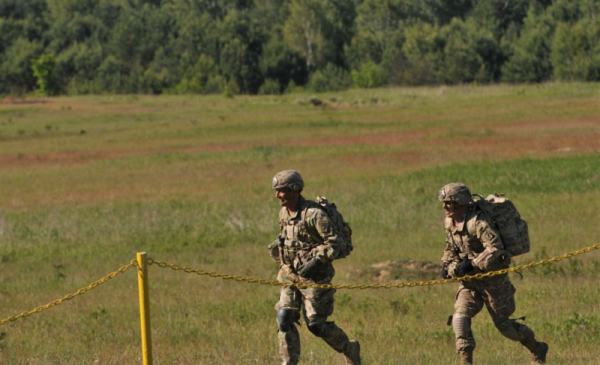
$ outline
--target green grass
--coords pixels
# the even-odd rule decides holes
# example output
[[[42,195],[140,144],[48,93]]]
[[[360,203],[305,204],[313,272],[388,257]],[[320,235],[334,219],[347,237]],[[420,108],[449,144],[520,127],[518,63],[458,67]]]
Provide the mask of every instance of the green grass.
[[[167,96],[98,96],[44,99],[44,103],[0,104],[0,300],[0,318],[11,316],[63,297],[128,263],[142,250],[155,260],[221,273],[273,279],[277,271],[265,248],[277,233],[277,205],[269,183],[277,170],[298,168],[306,180],[305,197],[324,195],[336,203],[354,229],[355,253],[336,264],[336,284],[373,283],[372,265],[380,261],[412,259],[438,263],[444,247],[443,214],[436,192],[448,181],[463,181],[480,194],[507,193],[530,225],[532,252],[515,259],[517,265],[600,243],[600,177],[598,84],[549,84],[545,85],[362,90],[316,95],[330,105],[320,108],[300,104],[313,95],[295,94],[277,97]],[[244,284],[174,271],[150,266],[150,293],[155,364],[277,364],[278,360],[274,304],[279,296],[277,287]],[[137,283],[134,269],[84,294],[44,312],[0,326],[0,364],[141,364]],[[444,324],[452,312],[456,284],[387,290],[339,290],[333,320],[362,343],[364,364],[458,364],[452,330]],[[567,260],[511,276],[517,289],[517,312],[550,346],[551,364],[592,364],[600,357],[599,251]],[[498,334],[485,310],[474,319],[477,364],[528,364],[528,351]],[[301,326],[302,364],[341,364],[344,360]]]

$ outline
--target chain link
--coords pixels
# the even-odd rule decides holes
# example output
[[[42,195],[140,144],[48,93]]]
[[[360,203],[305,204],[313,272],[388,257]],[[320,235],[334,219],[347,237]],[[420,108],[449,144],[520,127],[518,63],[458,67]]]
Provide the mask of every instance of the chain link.
[[[117,270],[98,280],[76,291],[75,293],[69,294],[60,299],[54,301],[45,305],[38,307],[26,312],[0,320],[0,325],[22,318],[26,317],[32,314],[41,312],[54,306],[61,304],[66,301],[72,299],[77,296],[83,294],[92,289],[93,289],[118,275],[123,273],[133,266],[137,265],[137,260],[133,260],[127,265],[123,266]]]
[[[338,285],[326,284],[298,283],[287,283],[274,280],[266,280],[255,278],[222,274],[200,270],[163,262],[156,261],[151,258],[147,258],[147,264],[178,271],[227,280],[265,285],[288,287],[324,289],[386,289],[408,287],[428,286],[463,281],[477,280],[519,271],[530,269],[537,266],[556,262],[595,250],[600,249],[600,243],[595,245],[561,255],[531,263],[501,270],[456,278],[422,281],[379,284]],[[23,313],[0,320],[0,325],[40,312],[62,303],[95,288],[118,275],[123,273],[133,266],[137,266],[137,261],[134,259],[128,264],[100,279],[78,290],[74,293],[66,295],[65,297]]]
[[[496,271],[454,278],[411,282],[403,282],[383,284],[334,285],[330,284],[296,283],[289,283],[273,280],[264,280],[255,278],[229,275],[189,268],[163,262],[156,261],[150,258],[147,259],[148,265],[156,265],[162,268],[169,268],[173,270],[178,271],[227,280],[275,286],[303,288],[328,289],[385,289],[411,287],[428,286],[455,282],[477,280],[505,274],[530,269],[542,265],[556,262],[595,250],[600,249],[600,243],[595,245],[543,260]]]

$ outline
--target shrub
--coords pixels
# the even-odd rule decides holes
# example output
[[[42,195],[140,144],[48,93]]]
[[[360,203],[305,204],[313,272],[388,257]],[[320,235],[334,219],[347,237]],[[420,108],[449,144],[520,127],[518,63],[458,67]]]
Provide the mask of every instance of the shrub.
[[[378,87],[383,85],[382,70],[380,66],[371,61],[361,64],[359,70],[352,71],[352,78],[355,86],[359,88],[369,88]]]
[[[59,93],[58,85],[54,76],[55,60],[54,55],[50,54],[44,54],[37,59],[32,61],[32,69],[34,74],[37,79],[38,86],[40,87],[39,92],[42,94],[50,96],[55,95]]]
[[[276,80],[272,79],[266,79],[264,83],[259,87],[258,93],[263,95],[276,94],[281,94],[281,87],[280,83]]]
[[[318,70],[312,74],[309,82],[307,88],[315,92],[338,91],[350,88],[352,84],[351,76],[347,71],[330,63],[322,70]]]

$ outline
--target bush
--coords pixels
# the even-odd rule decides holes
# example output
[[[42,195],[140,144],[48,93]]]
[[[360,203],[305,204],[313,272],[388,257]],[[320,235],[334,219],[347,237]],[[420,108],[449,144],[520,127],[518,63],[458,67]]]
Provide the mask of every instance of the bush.
[[[309,82],[307,88],[315,92],[338,91],[350,88],[352,85],[351,75],[345,70],[330,63],[322,71],[318,70],[312,74]]]
[[[233,98],[235,95],[240,93],[240,90],[236,82],[232,79],[231,78],[224,86],[223,93],[225,97],[229,98]]]
[[[266,95],[281,94],[281,87],[280,83],[276,80],[272,79],[267,79],[260,87],[258,91],[259,94]]]
[[[361,64],[359,70],[352,71],[352,78],[355,86],[359,88],[371,88],[378,87],[383,85],[382,70],[380,66],[371,61]]]
[[[56,63],[54,55],[50,54],[44,54],[37,59],[32,61],[32,69],[34,74],[37,79],[38,86],[40,87],[39,92],[42,94],[50,96],[57,95],[59,92],[59,88],[54,75],[54,71]]]
[[[288,84],[285,90],[285,93],[289,93],[304,92],[304,87],[301,86],[296,84],[293,79]]]

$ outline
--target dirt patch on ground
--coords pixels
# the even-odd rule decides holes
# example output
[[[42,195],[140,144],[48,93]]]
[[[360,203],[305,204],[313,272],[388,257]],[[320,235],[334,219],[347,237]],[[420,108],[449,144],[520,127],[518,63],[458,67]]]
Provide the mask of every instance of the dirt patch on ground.
[[[48,99],[41,97],[43,98],[23,98],[11,96],[7,96],[1,99],[0,100],[0,104],[44,104],[49,102]]]
[[[404,282],[411,281],[439,279],[441,270],[441,264],[431,262],[407,259],[401,260],[393,260],[376,263],[372,265],[368,268],[351,275],[353,279],[368,279],[380,283],[385,283]]]
[[[436,163],[443,159],[450,161],[458,159],[501,158],[506,157],[547,155],[549,153],[575,153],[600,152],[600,132],[598,120],[585,118],[570,121],[530,122],[519,124],[475,128],[470,127],[448,130],[431,129],[412,131],[286,141],[286,146],[295,147],[347,146],[356,145],[374,145],[396,147],[402,147],[402,152],[391,150],[389,157],[413,165],[411,161],[420,164],[428,162]],[[41,154],[0,155],[0,168],[26,164],[61,164],[84,163],[95,160],[151,155],[168,152],[210,152],[247,150],[256,147],[279,147],[259,142],[247,142],[232,144],[209,144],[181,147],[157,147],[126,150],[75,151]],[[348,163],[360,164],[371,159],[359,157]]]

